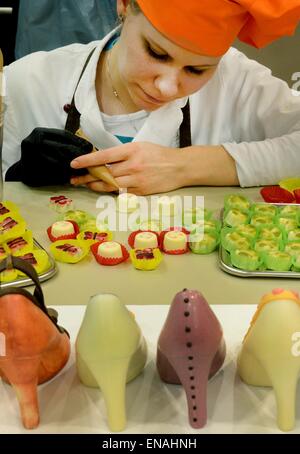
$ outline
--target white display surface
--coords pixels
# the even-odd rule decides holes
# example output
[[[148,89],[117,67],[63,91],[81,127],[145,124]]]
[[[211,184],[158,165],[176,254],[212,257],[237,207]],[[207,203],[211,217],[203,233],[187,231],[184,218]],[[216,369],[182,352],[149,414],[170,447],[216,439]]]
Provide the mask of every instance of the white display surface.
[[[256,308],[254,305],[214,305],[212,308],[222,324],[227,348],[226,360],[220,372],[210,380],[208,388],[208,423],[203,429],[193,429],[189,426],[185,393],[180,385],[167,385],[160,380],[155,365],[157,340],[168,311],[169,306],[128,306],[135,315],[147,341],[149,353],[144,373],[127,385],[127,429],[121,433],[142,434],[202,434],[223,433],[227,434],[242,433],[282,433],[277,427],[275,398],[272,388],[251,387],[243,383],[236,374],[236,360],[242,341]],[[71,337],[72,351],[68,364],[55,378],[39,387],[40,413],[40,424],[37,429],[30,431],[24,429],[19,416],[19,410],[15,394],[10,386],[0,382],[0,434],[34,433],[109,434],[103,397],[99,389],[88,388],[81,384],[76,373],[74,344],[85,310],[85,306],[55,306],[59,313],[59,323],[69,331]],[[300,400],[298,395],[297,418],[294,433],[300,433]]]

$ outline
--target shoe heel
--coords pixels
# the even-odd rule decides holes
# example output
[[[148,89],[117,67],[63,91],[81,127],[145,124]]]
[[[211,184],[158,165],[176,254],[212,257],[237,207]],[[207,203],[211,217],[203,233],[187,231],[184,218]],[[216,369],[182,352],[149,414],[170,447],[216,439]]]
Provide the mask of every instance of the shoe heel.
[[[182,384],[186,393],[190,425],[194,428],[202,428],[207,422],[207,387],[208,379],[218,371],[224,362],[226,350],[222,335],[222,330],[218,321],[204,298],[196,291],[185,290],[176,295],[170,308],[166,321],[159,338],[157,352],[157,368],[161,379],[167,383],[176,384]]]
[[[87,371],[83,371],[83,367],[86,367],[93,378],[94,385],[100,388],[104,398],[107,414],[108,425],[110,430],[114,432],[119,432],[125,429],[126,425],[126,384],[130,358],[125,358],[120,360],[113,360],[109,362],[94,363],[86,364],[81,358],[81,365],[78,364],[79,376],[85,376]]]
[[[157,356],[157,365],[160,377],[164,381],[170,383],[180,383],[183,387],[185,391],[188,405],[189,422],[192,427],[197,429],[204,427],[207,421],[207,386],[211,365],[211,360],[206,357],[196,357],[191,360],[187,358],[168,358],[158,349]],[[194,364],[198,364],[195,368]]]
[[[270,379],[274,390],[276,400],[277,408],[277,423],[279,428],[283,431],[289,431],[293,429],[295,424],[296,398],[297,384],[299,374],[299,370],[295,373],[290,374],[285,371],[282,375],[279,370],[275,371],[273,369],[272,373],[269,372]]]
[[[132,380],[141,373],[145,365],[147,352],[146,345],[139,328],[132,315],[116,296],[107,294],[93,296],[88,305],[76,342],[76,361],[79,378],[84,385],[92,387],[99,387],[103,394],[107,412],[108,425],[111,431],[118,432],[122,431],[126,425],[126,383]]]
[[[13,360],[5,359],[0,361],[0,375],[9,383],[10,383],[14,390],[18,401],[23,425],[27,429],[33,429],[37,427],[39,423],[39,410],[37,389],[38,381],[38,372],[40,363],[40,359],[32,359],[17,359]],[[22,376],[22,381],[19,380]]]

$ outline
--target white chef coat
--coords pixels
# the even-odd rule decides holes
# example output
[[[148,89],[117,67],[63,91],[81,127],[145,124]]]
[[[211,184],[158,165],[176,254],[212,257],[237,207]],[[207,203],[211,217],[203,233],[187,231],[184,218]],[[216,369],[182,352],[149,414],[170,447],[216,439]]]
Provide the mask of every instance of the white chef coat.
[[[272,76],[270,70],[257,62],[249,59],[236,49],[231,48],[222,59],[214,76],[204,87],[190,97],[192,145],[222,145],[235,160],[240,186],[250,186],[276,184],[282,178],[300,175],[300,96],[290,90],[286,83]],[[5,68],[5,101],[6,109],[4,127],[3,160],[4,171],[20,158],[20,145],[22,140],[30,134],[35,127],[64,128],[67,115],[64,110],[64,105],[70,103],[83,67],[91,49],[96,48],[77,88],[74,102],[81,115],[81,128],[95,146],[102,149],[121,144],[119,140],[113,135],[105,130],[97,102],[95,87],[96,68],[100,53],[108,40],[116,32],[113,31],[102,40],[92,42],[86,45],[74,44],[48,52],[38,52],[27,56],[13,63]],[[167,146],[177,146],[178,131],[182,118],[181,108],[187,103],[185,98],[170,103],[150,113],[142,128],[135,137],[134,141],[146,141]]]

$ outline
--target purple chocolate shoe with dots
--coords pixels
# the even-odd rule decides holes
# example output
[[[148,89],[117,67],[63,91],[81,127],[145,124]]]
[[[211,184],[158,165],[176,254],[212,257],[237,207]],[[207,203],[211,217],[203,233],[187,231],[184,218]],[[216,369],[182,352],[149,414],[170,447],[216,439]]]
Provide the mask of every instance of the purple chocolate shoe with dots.
[[[161,379],[165,382],[172,384],[182,384],[185,390],[187,398],[190,425],[194,428],[202,428],[207,422],[207,408],[206,399],[208,379],[215,375],[223,364],[226,353],[226,348],[222,328],[217,318],[205,299],[198,291],[185,289],[176,295],[170,307],[169,312],[158,341],[157,354],[157,368]]]

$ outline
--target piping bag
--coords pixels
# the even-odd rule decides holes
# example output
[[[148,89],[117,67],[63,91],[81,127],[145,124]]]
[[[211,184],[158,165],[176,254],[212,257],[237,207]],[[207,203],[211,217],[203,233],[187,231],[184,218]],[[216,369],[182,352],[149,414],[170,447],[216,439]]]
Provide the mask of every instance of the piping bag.
[[[116,181],[109,171],[107,167],[104,165],[100,165],[102,166],[95,166],[89,167],[87,168],[90,174],[96,178],[101,180],[108,184],[113,186],[118,189],[119,189],[119,187]],[[75,135],[84,139],[90,142],[81,129],[80,127],[76,132]],[[93,149],[92,152],[98,151],[93,145]]]

